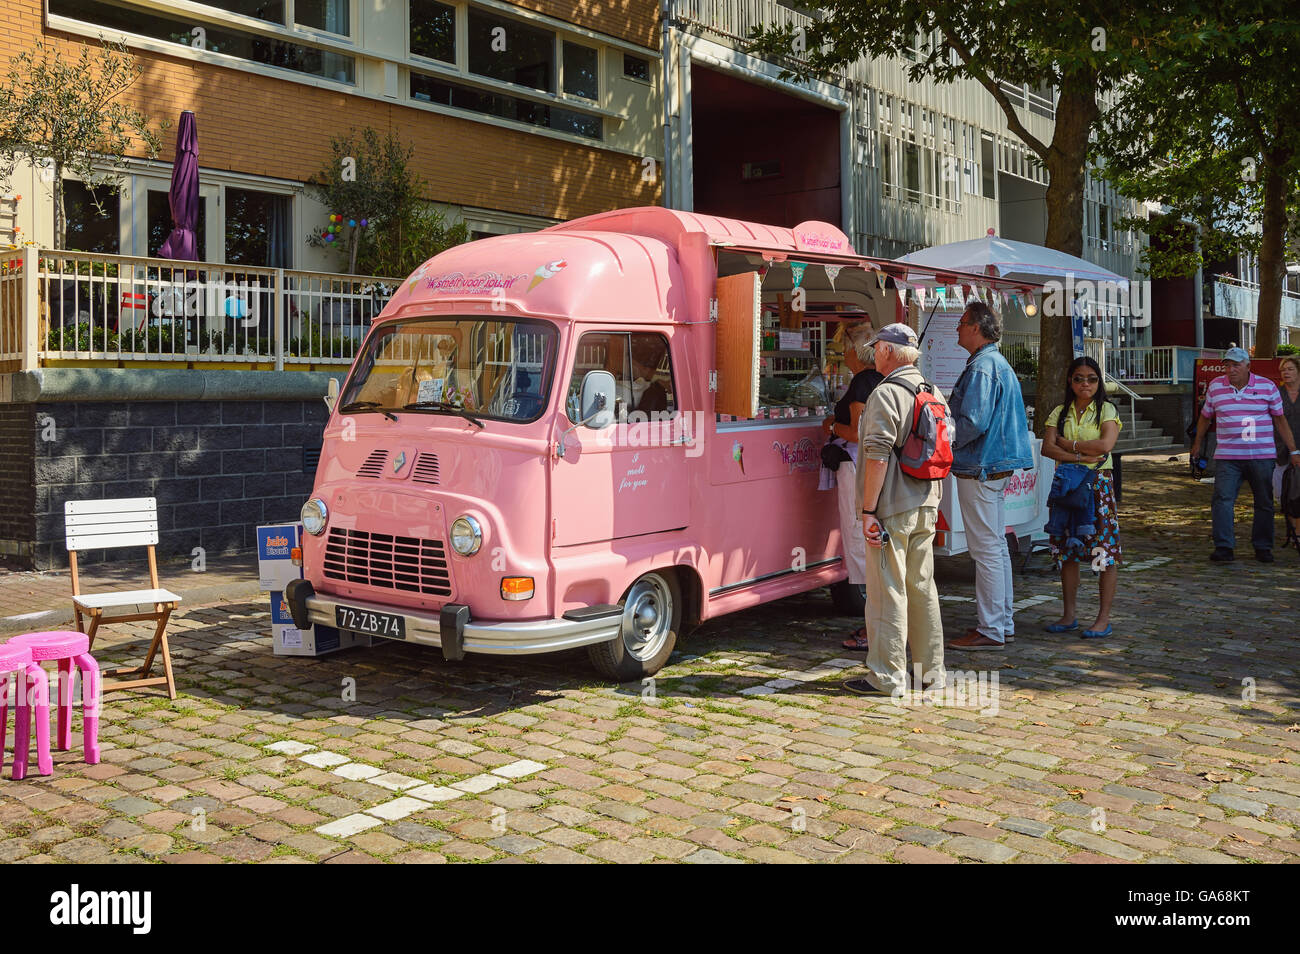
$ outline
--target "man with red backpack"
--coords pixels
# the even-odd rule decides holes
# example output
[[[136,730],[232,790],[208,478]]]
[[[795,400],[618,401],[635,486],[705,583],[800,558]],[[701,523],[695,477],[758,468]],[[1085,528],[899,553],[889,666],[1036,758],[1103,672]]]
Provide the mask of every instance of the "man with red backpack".
[[[1014,637],[1012,559],[1007,545],[1004,495],[1008,479],[1016,470],[1035,467],[1025,406],[1017,376],[998,348],[1003,323],[994,311],[981,302],[970,302],[958,324],[958,343],[971,355],[952,392],[951,408],[956,424],[953,470],[968,549],[976,565],[976,625],[946,645],[964,650],[1000,649]]]
[[[874,346],[876,369],[886,375],[871,394],[861,414],[857,497],[868,549],[866,563],[867,608],[865,622],[869,643],[865,677],[846,681],[845,687],[858,693],[899,697],[908,690],[907,654],[910,647],[918,689],[941,689],[945,684],[943,633],[938,596],[933,577],[933,543],[942,481],[952,464],[953,422],[942,394],[925,380],[915,365],[920,355],[916,331],[897,322],[879,330],[869,343]]]

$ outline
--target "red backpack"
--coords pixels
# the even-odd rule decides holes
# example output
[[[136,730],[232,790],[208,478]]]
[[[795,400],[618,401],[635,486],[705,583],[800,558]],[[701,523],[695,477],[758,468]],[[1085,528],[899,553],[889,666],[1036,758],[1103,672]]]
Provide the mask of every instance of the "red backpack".
[[[914,408],[911,428],[901,447],[894,447],[902,472],[916,479],[933,481],[944,479],[949,473],[953,463],[952,439],[955,432],[955,423],[947,406],[936,396],[932,385],[925,381],[915,389],[903,381],[888,379],[884,382],[902,387],[914,396]]]

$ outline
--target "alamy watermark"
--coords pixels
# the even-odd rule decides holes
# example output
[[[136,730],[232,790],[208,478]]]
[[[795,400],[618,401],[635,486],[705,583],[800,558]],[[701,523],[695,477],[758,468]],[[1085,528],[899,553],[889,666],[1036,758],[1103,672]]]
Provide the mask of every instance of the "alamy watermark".
[[[1133,329],[1150,326],[1152,315],[1152,296],[1150,280],[1117,281],[1076,280],[1073,273],[1067,273],[1064,281],[1052,280],[1043,284],[1043,313],[1048,316],[1070,316],[1076,300],[1086,313],[1128,315]]]
[[[904,707],[927,707],[977,709],[980,715],[993,716],[998,714],[1000,706],[1000,678],[997,670],[949,670],[942,676],[934,672],[922,674],[920,664],[914,664],[914,684],[923,688],[917,693],[902,685],[892,690],[891,699],[896,705]]]

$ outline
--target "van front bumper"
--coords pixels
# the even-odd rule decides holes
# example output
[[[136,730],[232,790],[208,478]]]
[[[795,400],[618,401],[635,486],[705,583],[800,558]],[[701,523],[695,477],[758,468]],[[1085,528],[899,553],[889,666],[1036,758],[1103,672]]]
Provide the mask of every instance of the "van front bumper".
[[[341,606],[398,616],[404,619],[405,641],[440,648],[448,660],[462,659],[465,652],[487,654],[529,654],[546,653],[610,641],[618,637],[621,629],[623,607],[618,605],[597,606],[571,612],[560,618],[530,621],[473,621],[468,606],[448,603],[437,615],[415,612],[381,604],[316,594],[310,580],[292,580],[286,587],[284,596],[297,627],[304,628],[318,624],[336,628],[336,607]]]

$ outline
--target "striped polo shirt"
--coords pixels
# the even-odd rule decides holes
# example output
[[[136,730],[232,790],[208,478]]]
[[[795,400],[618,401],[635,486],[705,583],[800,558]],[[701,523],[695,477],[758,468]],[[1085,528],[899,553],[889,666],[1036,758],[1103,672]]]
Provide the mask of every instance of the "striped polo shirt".
[[[1209,386],[1202,412],[1203,417],[1215,420],[1216,442],[1215,459],[1235,460],[1272,458],[1275,453],[1273,417],[1283,413],[1279,388],[1270,380],[1252,373],[1245,387],[1239,390],[1233,387],[1225,376],[1216,377]]]

